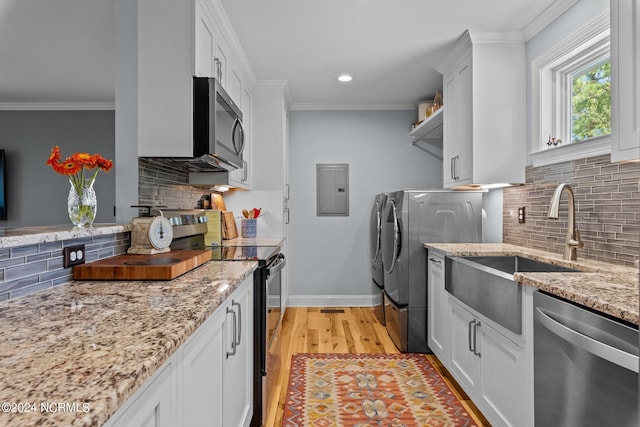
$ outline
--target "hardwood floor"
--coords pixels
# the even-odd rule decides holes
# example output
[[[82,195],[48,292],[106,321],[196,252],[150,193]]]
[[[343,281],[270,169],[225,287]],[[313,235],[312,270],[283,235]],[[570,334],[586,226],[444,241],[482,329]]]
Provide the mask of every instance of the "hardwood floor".
[[[281,426],[292,354],[297,353],[399,353],[383,326],[376,319],[372,308],[365,307],[339,308],[294,308],[286,309],[275,346],[279,354],[279,375],[274,388],[275,395],[268,407],[267,427]],[[434,355],[426,355],[443,376],[465,408],[479,426],[491,426]]]

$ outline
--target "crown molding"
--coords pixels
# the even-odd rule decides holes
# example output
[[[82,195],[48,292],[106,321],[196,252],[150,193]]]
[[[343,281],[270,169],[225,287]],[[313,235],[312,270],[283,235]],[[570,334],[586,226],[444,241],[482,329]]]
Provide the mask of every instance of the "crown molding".
[[[338,111],[342,110],[347,111],[357,110],[372,111],[376,110],[381,111],[387,111],[394,110],[403,111],[410,110],[412,111],[416,109],[415,104],[343,104],[321,103],[307,103],[293,102],[288,109],[302,111],[306,110],[310,111],[317,110],[329,110]]]
[[[80,110],[115,110],[115,102],[12,102],[0,102],[0,111],[35,111]]]
[[[578,2],[580,0],[556,0],[548,7],[528,24],[523,30],[525,40],[528,41],[541,31],[566,11]]]

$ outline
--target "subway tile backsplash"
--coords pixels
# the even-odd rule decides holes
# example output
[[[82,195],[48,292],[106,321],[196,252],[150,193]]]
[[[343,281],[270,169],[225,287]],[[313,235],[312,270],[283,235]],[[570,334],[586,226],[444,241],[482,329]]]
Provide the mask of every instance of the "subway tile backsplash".
[[[547,219],[547,212],[552,195],[559,183],[570,183],[575,195],[576,223],[585,246],[578,250],[578,258],[594,260],[632,266],[640,252],[640,163],[611,164],[609,154],[539,167],[528,166],[526,170],[526,185],[503,189],[503,242],[563,254],[566,239],[568,211],[567,196],[562,195],[560,216],[558,220]],[[518,207],[526,207],[525,223],[518,223]]]
[[[30,245],[0,249],[0,302],[33,293],[37,291],[68,282],[72,279],[72,267],[63,268],[63,247],[85,244],[86,262],[102,259],[125,253],[130,245],[130,232],[119,233],[103,235]]]

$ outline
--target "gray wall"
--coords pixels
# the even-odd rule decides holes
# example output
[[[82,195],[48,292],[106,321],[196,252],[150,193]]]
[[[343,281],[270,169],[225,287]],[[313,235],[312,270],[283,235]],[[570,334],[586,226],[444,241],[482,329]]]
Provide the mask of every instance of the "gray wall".
[[[108,159],[114,159],[115,147],[115,132],[114,111],[0,111],[0,148],[5,149],[6,159],[7,221],[0,221],[0,226],[20,227],[25,226],[71,224],[67,214],[67,198],[70,186],[67,178],[56,173],[45,163],[53,146],[60,145],[63,157],[78,152],[98,153]],[[95,186],[98,202],[98,211],[95,223],[113,223],[115,219],[113,212],[115,201],[115,168],[119,167],[115,163],[114,168],[109,173],[99,172]]]
[[[409,137],[410,126],[416,119],[416,111],[291,111],[290,115],[289,160],[290,203],[291,217],[288,232],[289,287],[290,305],[364,305],[372,303],[373,290],[370,277],[368,222],[375,194],[410,187],[442,187],[442,159],[412,144]],[[316,163],[349,163],[350,213],[349,217],[316,217]]]

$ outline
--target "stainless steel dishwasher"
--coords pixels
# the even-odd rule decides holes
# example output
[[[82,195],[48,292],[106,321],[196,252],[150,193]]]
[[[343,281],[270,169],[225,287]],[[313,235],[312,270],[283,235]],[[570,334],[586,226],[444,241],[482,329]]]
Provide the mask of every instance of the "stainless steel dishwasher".
[[[586,427],[595,426],[638,427],[638,397],[639,343],[637,327],[617,321],[556,297],[538,291],[534,293],[534,348],[535,426]]]

